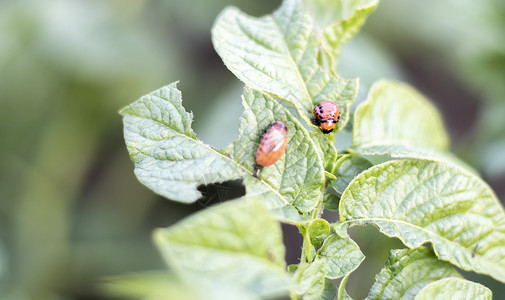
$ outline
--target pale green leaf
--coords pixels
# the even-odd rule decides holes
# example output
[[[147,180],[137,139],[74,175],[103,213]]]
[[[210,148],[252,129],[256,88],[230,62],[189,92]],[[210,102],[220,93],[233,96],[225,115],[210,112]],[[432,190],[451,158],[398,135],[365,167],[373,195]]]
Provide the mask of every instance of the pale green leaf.
[[[501,281],[505,281],[505,213],[491,189],[480,179],[473,174],[449,164],[433,161],[413,159],[406,159],[387,162],[373,167],[357,176],[349,185],[342,196],[340,203],[341,221],[347,223],[375,223],[386,235],[398,237],[409,247],[417,247],[427,242],[431,242],[438,257],[454,264],[463,269],[490,275]]]
[[[418,146],[391,144],[384,144],[382,145],[369,145],[358,147],[353,147],[346,149],[351,153],[367,156],[372,156],[377,157],[382,156],[386,156],[385,161],[390,159],[388,158],[411,158],[426,159],[449,163],[463,168],[476,174],[478,173],[470,166],[449,152],[442,152]]]
[[[285,0],[280,8],[272,14],[259,18],[252,17],[245,14],[233,7],[226,8],[219,16],[212,30],[213,43],[216,50],[223,60],[226,66],[242,81],[251,87],[277,96],[295,106],[301,116],[309,125],[313,116],[313,109],[316,104],[324,100],[334,101],[341,109],[341,118],[335,131],[339,131],[347,123],[349,116],[348,106],[355,99],[357,92],[357,80],[348,81],[323,72],[318,64],[318,52],[321,46],[317,39],[312,32],[312,21],[308,12],[303,9],[299,0]]]
[[[183,202],[193,202],[202,196],[197,189],[198,185],[231,180],[243,176],[246,172],[241,166],[211,147],[197,140],[195,134],[191,128],[192,114],[185,111],[182,105],[181,93],[176,87],[177,83],[173,83],[142,97],[119,112],[123,115],[124,133],[125,141],[132,160],[135,164],[135,174],[140,181],[155,192],[172,200]]]
[[[330,185],[337,193],[342,194],[354,177],[373,165],[366,159],[360,156],[356,155],[345,155],[337,160],[335,169],[333,174],[336,176],[336,180],[330,180]]]
[[[380,81],[372,86],[366,101],[359,105],[354,115],[353,142],[353,147],[364,148],[372,146],[395,145],[426,148],[441,151],[447,151],[449,144],[448,137],[439,114],[435,107],[422,95],[414,89],[404,84],[391,81]]]
[[[342,46],[350,40],[359,30],[363,25],[367,17],[375,8],[379,1],[377,0],[304,0],[305,6],[313,14],[318,34],[321,35],[323,46],[329,53],[335,59],[339,57]]]
[[[415,158],[435,160],[450,163],[475,173],[476,171],[453,155],[447,152],[449,141],[441,118],[435,107],[422,95],[413,88],[401,83],[383,80],[374,84],[369,93],[367,101],[359,105],[354,115],[353,146],[347,150],[352,153],[368,156],[381,156],[386,155],[392,158]]]
[[[184,202],[195,202],[201,195],[197,189],[198,185],[224,181],[242,177],[248,193],[262,196],[267,207],[280,219],[293,223],[305,222],[308,218],[300,215],[299,211],[308,212],[316,207],[322,200],[325,177],[322,153],[309,134],[293,116],[274,97],[246,88],[243,98],[244,113],[241,118],[238,140],[225,151],[219,151],[197,140],[191,128],[191,114],[184,111],[181,101],[181,95],[174,83],[141,98],[121,111],[124,117],[125,138],[131,157],[135,164],[135,173],[140,181],[157,193],[173,200]],[[288,127],[288,148],[282,158],[276,163],[259,171],[260,179],[252,177],[256,151],[261,135],[276,119],[286,123]]]
[[[365,257],[356,243],[349,238],[343,238],[336,234],[332,234],[326,239],[321,247],[317,252],[316,259],[324,262],[326,273],[326,277],[330,279],[336,279],[342,277],[356,269],[364,259]]]
[[[304,223],[310,221],[310,216],[306,215],[301,215],[295,207],[289,203],[287,199],[270,185],[264,181],[248,175],[243,178],[243,183],[246,188],[247,195],[250,196],[260,197],[263,201],[264,205],[269,209],[273,216],[282,221],[287,223],[296,224]]]
[[[292,292],[295,296],[301,299],[308,300],[320,300],[325,291],[325,285],[326,281],[325,276],[325,270],[324,263],[320,261],[315,261],[312,263],[303,263],[299,265],[297,270],[294,275],[294,279],[297,283],[296,288]]]
[[[241,291],[262,296],[284,294],[290,287],[290,279],[285,271],[285,264],[284,260],[285,250],[282,240],[280,224],[273,219],[259,197],[248,197],[205,209],[168,228],[156,230],[154,236],[155,241],[171,269],[187,281],[202,283],[206,287],[211,285],[234,292]]]
[[[324,134],[319,130],[315,131],[309,131],[310,136],[316,145],[319,145],[316,149],[321,157],[323,158],[325,171],[331,173],[326,176],[332,176],[336,163],[338,154],[333,141],[332,140],[332,136],[328,134]]]
[[[463,279],[457,278],[445,278],[432,283],[423,288],[415,298],[415,300],[492,300],[492,292],[486,287],[480,284]]]
[[[135,273],[105,278],[101,284],[101,289],[103,293],[109,296],[116,297],[141,299],[150,300],[175,299],[186,299],[197,300],[200,295],[193,289],[182,282],[173,274],[166,271],[150,271],[152,272]]]
[[[244,168],[252,172],[255,159],[255,154],[261,135],[270,125],[274,121],[278,120],[287,124],[288,146],[285,153],[275,164],[261,169],[258,173],[260,180],[248,175],[244,180],[247,194],[263,194],[266,202],[270,209],[278,211],[278,217],[291,219],[292,212],[285,212],[295,206],[300,212],[308,212],[315,208],[322,200],[324,192],[323,190],[325,178],[324,172],[323,159],[317,150],[317,146],[310,137],[306,129],[272,96],[267,95],[261,92],[246,88],[243,95],[244,112],[241,118],[239,129],[239,137],[227,150],[235,161],[244,163]]]
[[[376,276],[374,285],[372,287],[367,299],[413,299],[425,286],[442,278],[449,277],[461,277],[450,263],[439,260],[431,250],[425,247],[420,247],[411,249],[392,250],[384,267]]]

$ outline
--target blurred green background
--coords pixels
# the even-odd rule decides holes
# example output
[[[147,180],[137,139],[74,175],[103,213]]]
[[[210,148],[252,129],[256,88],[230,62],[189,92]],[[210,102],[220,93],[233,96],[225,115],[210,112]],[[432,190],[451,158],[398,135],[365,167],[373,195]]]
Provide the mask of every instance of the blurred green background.
[[[150,239],[152,228],[167,226],[207,205],[224,199],[215,197],[219,186],[201,187],[206,198],[192,205],[183,205],[161,199],[137,182],[123,141],[121,119],[117,111],[146,93],[179,79],[185,107],[195,114],[194,128],[200,139],[216,147],[224,147],[236,137],[241,106],[239,98],[242,86],[224,66],[212,47],[209,30],[218,13],[227,5],[234,5],[255,16],[272,12],[281,2],[264,0],[156,0],[0,0],[0,299],[109,299],[100,292],[99,285],[102,278],[129,272],[163,269],[164,265]],[[418,1],[414,0],[392,1],[384,0],[355,39],[345,47],[339,65],[340,75],[361,78],[359,100],[363,101],[371,84],[381,78],[395,78],[411,83],[436,103],[442,113],[453,142],[452,151],[479,170],[501,200],[505,198],[505,3],[501,0]],[[350,279],[348,289],[351,296],[364,297],[387,255],[387,247],[399,246],[398,242],[381,236],[374,228],[353,228],[353,233],[369,259]],[[295,229],[284,226],[289,263],[296,262],[299,254],[299,237]],[[492,288],[496,299],[505,297],[505,286],[485,276],[467,275]],[[229,190],[226,199],[241,194],[240,182],[227,183]]]

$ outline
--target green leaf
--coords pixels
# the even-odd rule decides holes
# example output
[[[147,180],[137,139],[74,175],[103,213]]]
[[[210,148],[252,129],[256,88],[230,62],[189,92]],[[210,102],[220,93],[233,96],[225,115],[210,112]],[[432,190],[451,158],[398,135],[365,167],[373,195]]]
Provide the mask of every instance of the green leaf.
[[[318,299],[323,300],[334,300],[337,295],[337,288],[333,282],[327,279],[325,279],[324,287],[323,292],[320,298]]]
[[[336,180],[330,180],[330,185],[337,193],[342,194],[352,180],[360,173],[372,166],[372,163],[366,159],[360,156],[356,155],[345,155],[338,159],[336,163],[334,174],[336,176]]]
[[[347,123],[349,116],[348,106],[355,99],[357,92],[357,80],[348,81],[323,72],[318,64],[318,52],[320,48],[320,44],[312,32],[312,21],[308,12],[302,9],[300,0],[285,0],[279,9],[272,14],[259,18],[249,16],[232,7],[226,8],[219,16],[212,30],[213,43],[216,50],[232,73],[247,85],[254,89],[263,91],[277,96],[295,106],[301,116],[309,125],[313,116],[313,109],[316,104],[324,100],[334,101],[339,107],[341,111],[341,118],[335,131],[339,131]]]
[[[282,239],[280,225],[272,218],[259,197],[247,197],[242,199],[225,203],[197,213],[166,229],[157,229],[154,234],[155,241],[171,269],[191,284],[203,282],[205,287],[210,285],[225,289],[237,290],[261,296],[279,295],[287,292],[291,281],[286,272],[284,259],[285,251]]]
[[[324,197],[325,210],[326,209],[333,211],[338,211],[338,207],[340,199],[340,197],[334,194],[330,193],[326,193]]]
[[[114,297],[142,299],[148,299],[152,300],[159,299],[199,299],[199,295],[196,291],[191,289],[175,276],[168,272],[153,271],[151,272],[135,273],[106,278],[101,284],[101,289],[104,294]]]
[[[385,155],[391,158],[413,158],[433,160],[441,162],[446,162],[463,168],[464,169],[477,174],[476,170],[449,152],[442,152],[418,146],[413,146],[393,144],[389,145],[385,144],[383,145],[371,145],[347,148],[348,152],[360,155],[371,156],[381,156]]]
[[[316,300],[320,299],[325,292],[325,285],[326,281],[325,276],[325,270],[324,263],[320,261],[316,261],[312,263],[303,263],[299,265],[297,271],[294,275],[294,279],[297,283],[296,289],[292,293],[297,297],[308,300],[312,299]]]
[[[417,247],[427,242],[431,242],[438,257],[452,263],[465,270],[472,270],[479,273],[487,274],[501,281],[505,281],[505,213],[491,189],[480,179],[473,174],[446,163],[414,159],[404,159],[384,163],[373,167],[357,176],[348,186],[341,198],[339,209],[341,221],[347,223],[375,223],[386,235],[398,237],[409,247]]]
[[[457,278],[445,278],[429,284],[423,288],[415,298],[415,300],[459,300],[463,299],[488,300],[492,300],[492,292],[486,287],[480,284],[463,279]]]
[[[324,219],[316,219],[311,221],[308,225],[307,230],[312,245],[317,246],[321,245],[326,238],[327,238],[330,233],[330,226],[328,222]]]
[[[316,259],[324,262],[326,273],[326,277],[330,279],[337,279],[351,272],[357,268],[364,259],[365,257],[356,243],[349,238],[343,238],[336,234],[332,234],[326,239],[321,247],[317,252]]]
[[[332,135],[324,134],[319,130],[315,131],[309,131],[310,136],[316,145],[319,145],[316,149],[321,157],[323,158],[325,171],[330,173],[332,177],[332,174],[335,168],[336,163],[338,154],[333,141]]]
[[[367,299],[413,299],[418,293],[422,289],[427,285],[442,278],[449,277],[461,277],[450,263],[438,260],[434,253],[429,249],[425,247],[419,247],[411,249],[392,250],[384,268],[376,275],[375,282],[371,289]]]
[[[226,149],[234,160],[238,162],[243,162],[245,168],[252,173],[255,156],[260,136],[270,125],[275,120],[283,121],[287,125],[288,146],[284,155],[273,165],[261,169],[258,173],[261,181],[249,175],[245,177],[244,182],[248,194],[263,194],[268,207],[277,212],[280,217],[286,219],[292,219],[298,216],[286,210],[296,207],[300,212],[308,212],[315,208],[321,201],[324,193],[323,189],[325,180],[323,160],[314,143],[307,132],[295,117],[290,113],[272,96],[267,95],[261,92],[246,88],[243,95],[243,105],[245,109],[240,122],[238,139]]]
[[[449,144],[448,137],[443,125],[441,118],[436,109],[426,98],[414,89],[404,84],[391,81],[381,81],[373,84],[366,101],[358,106],[354,115],[353,140],[353,147],[364,148],[372,146],[396,145],[410,147],[419,147],[441,151],[447,151]]]
[[[375,9],[379,1],[377,0],[315,0],[305,0],[304,3],[308,10],[312,12],[314,17],[315,22],[318,33],[321,37],[323,46],[334,59],[339,58],[342,46],[346,43],[360,30],[369,14]]]
[[[298,268],[298,264],[291,264],[287,266],[287,272],[291,274],[294,274]]]
[[[338,288],[338,291],[337,300],[352,300],[352,299],[348,294],[345,289],[345,286],[348,280],[350,273],[349,273],[343,277]]]
[[[244,90],[243,100],[244,112],[241,118],[238,139],[224,151],[219,151],[197,140],[191,128],[191,114],[183,110],[181,96],[174,83],[141,98],[121,111],[124,118],[125,138],[130,155],[135,164],[135,173],[140,181],[157,193],[173,200],[184,202],[195,202],[201,195],[197,189],[198,185],[224,181],[242,177],[248,193],[252,195],[261,194],[267,207],[279,218],[292,223],[299,223],[307,221],[307,217],[301,216],[298,211],[307,212],[313,209],[322,201],[325,178],[322,153],[307,131],[274,97],[249,89]],[[288,125],[288,149],[278,162],[271,166],[263,168],[259,173],[261,180],[252,177],[255,154],[261,135],[274,120],[281,120]]]
[[[159,194],[173,200],[183,202],[194,202],[203,195],[196,189],[198,185],[231,180],[243,176],[246,172],[241,166],[211,147],[197,140],[195,134],[191,128],[192,114],[185,111],[182,105],[181,93],[176,87],[177,83],[173,83],[142,97],[119,112],[123,115],[125,141],[132,160],[135,164],[135,173],[140,182]]]

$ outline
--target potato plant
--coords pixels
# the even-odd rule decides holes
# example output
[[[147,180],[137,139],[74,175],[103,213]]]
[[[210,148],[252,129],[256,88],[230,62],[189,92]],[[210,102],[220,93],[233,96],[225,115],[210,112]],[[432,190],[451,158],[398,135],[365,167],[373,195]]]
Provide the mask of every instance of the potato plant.
[[[345,79],[338,76],[336,70],[341,47],[360,29],[368,15],[376,8],[379,0],[345,1],[313,0],[285,0],[272,14],[258,18],[250,16],[233,7],[227,8],[219,15],[212,29],[213,44],[225,65],[244,85],[238,138],[226,148],[218,149],[199,141],[191,126],[193,117],[183,106],[181,93],[174,82],[144,96],[122,110],[125,141],[139,181],[156,193],[174,201],[193,203],[202,196],[197,186],[241,179],[246,191],[243,197],[204,209],[170,227],[155,230],[154,240],[169,267],[168,275],[143,278],[152,284],[140,294],[149,299],[175,299],[179,297],[202,299],[257,299],[289,296],[293,299],[351,299],[344,289],[348,276],[366,259],[347,231],[348,227],[361,224],[375,224],[383,234],[400,239],[407,248],[393,250],[370,290],[368,299],[491,299],[491,291],[483,285],[465,279],[454,267],[490,276],[505,283],[505,216],[503,208],[490,188],[474,170],[449,152],[449,139],[438,111],[422,94],[404,83],[382,80],[372,86],[365,101],[350,111],[358,90],[358,79]],[[263,131],[276,119],[287,124],[288,144],[285,154],[273,165],[259,170],[258,178],[253,177],[256,149]],[[313,124],[313,107],[326,99],[339,105],[341,116],[333,133],[325,134]],[[303,238],[299,264],[286,266],[280,222],[296,226]],[[352,133],[352,145],[342,149],[333,139],[344,132]],[[331,223],[321,217],[325,210],[338,211],[339,221]],[[122,278],[117,280],[127,285],[135,279]]]

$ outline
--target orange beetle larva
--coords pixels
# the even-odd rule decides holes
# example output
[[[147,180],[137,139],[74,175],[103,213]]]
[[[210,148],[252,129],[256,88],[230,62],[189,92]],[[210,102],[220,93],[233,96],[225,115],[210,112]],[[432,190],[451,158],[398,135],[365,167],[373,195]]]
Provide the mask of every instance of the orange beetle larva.
[[[256,163],[254,167],[254,171],[253,176],[257,178],[257,172],[259,168],[269,166],[277,162],[284,153],[287,147],[288,142],[287,129],[286,125],[280,121],[274,121],[271,125],[267,131],[262,135],[261,140],[256,152]]]
[[[330,133],[335,127],[340,118],[340,111],[338,106],[334,103],[330,101],[321,101],[314,109],[314,115],[315,117],[314,124],[320,126],[324,134]]]

